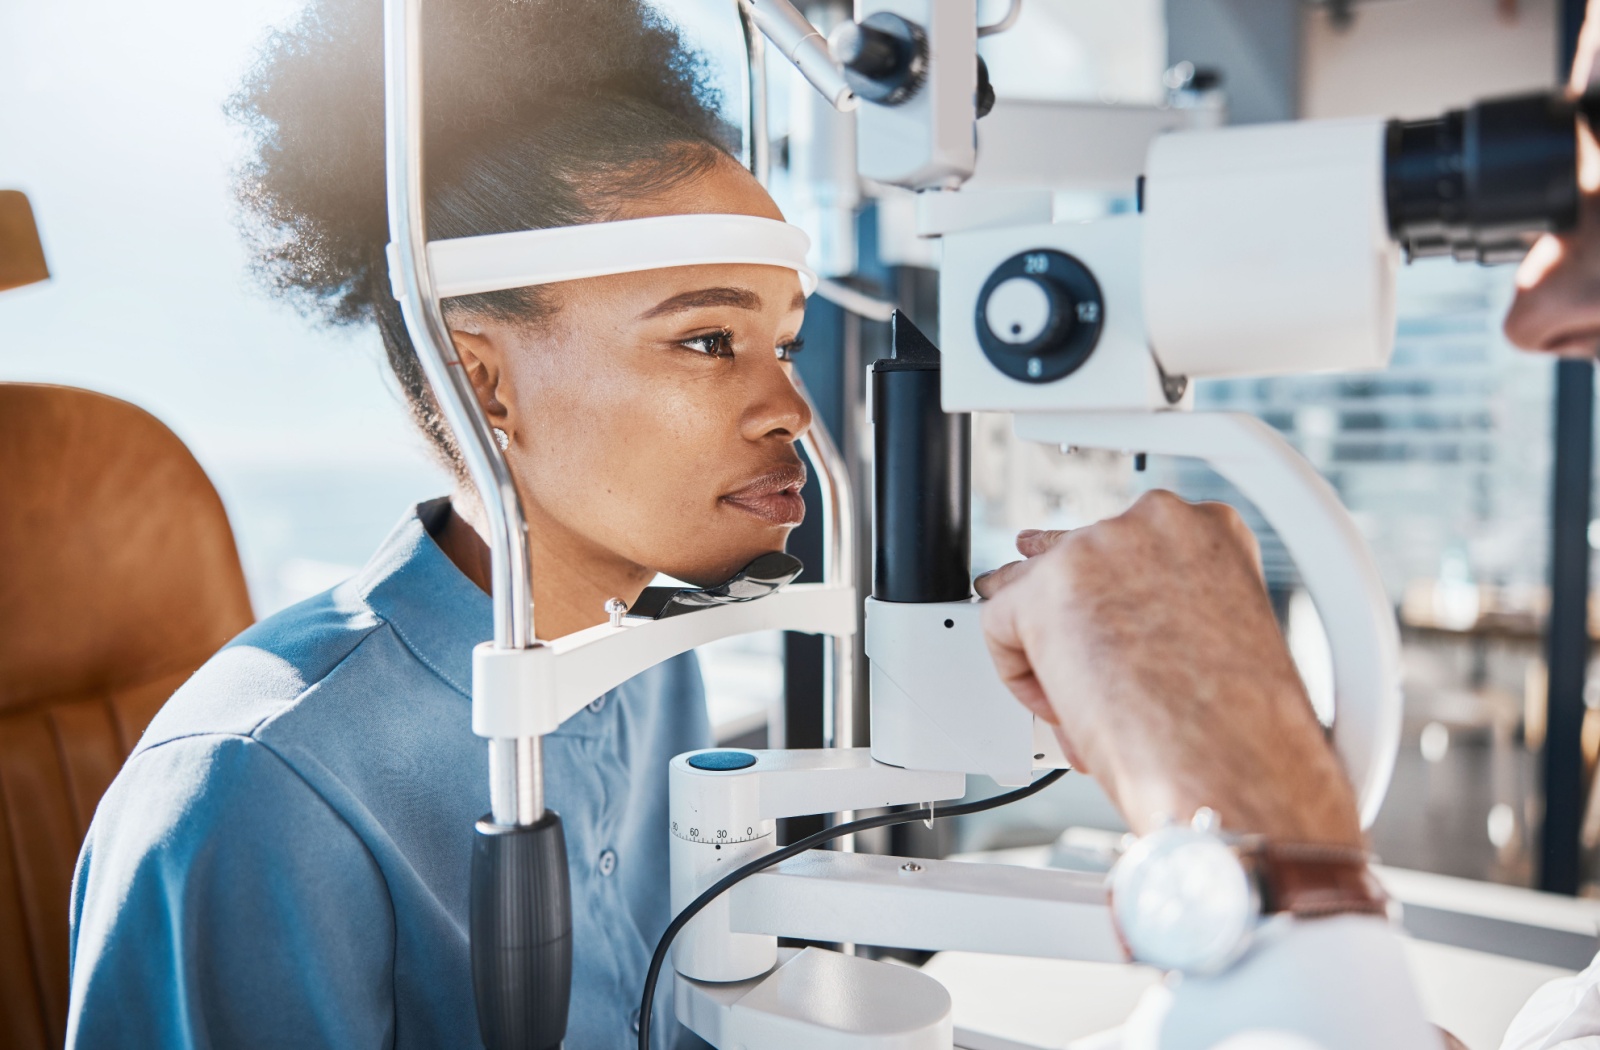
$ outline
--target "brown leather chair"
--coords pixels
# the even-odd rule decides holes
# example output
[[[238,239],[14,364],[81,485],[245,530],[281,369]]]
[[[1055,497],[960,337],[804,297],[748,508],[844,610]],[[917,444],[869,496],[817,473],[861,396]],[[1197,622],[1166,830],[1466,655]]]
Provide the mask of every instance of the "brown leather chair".
[[[141,408],[90,391],[46,385],[0,384],[0,1046],[20,1050],[63,1045],[67,1009],[70,881],[78,851],[99,799],[159,706],[198,666],[254,618],[233,537],[221,501],[200,466],[173,433]]]

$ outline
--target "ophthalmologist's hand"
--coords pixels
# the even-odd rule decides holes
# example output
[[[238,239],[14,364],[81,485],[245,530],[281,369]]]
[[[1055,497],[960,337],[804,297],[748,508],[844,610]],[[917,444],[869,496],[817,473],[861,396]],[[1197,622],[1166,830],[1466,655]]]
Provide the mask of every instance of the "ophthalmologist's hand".
[[[1269,604],[1253,534],[1232,509],[1219,503],[1190,504],[1167,492],[1151,492],[1120,516],[1069,533],[1031,532],[1019,535],[1018,550],[1027,557],[977,579],[987,642],[1003,680],[1021,702],[1054,726],[1072,765],[1096,778],[1136,833],[1145,833],[1164,819],[1186,821],[1201,805],[1216,810],[1226,831],[1263,834],[1284,842],[1363,844],[1353,791],[1314,713]]]

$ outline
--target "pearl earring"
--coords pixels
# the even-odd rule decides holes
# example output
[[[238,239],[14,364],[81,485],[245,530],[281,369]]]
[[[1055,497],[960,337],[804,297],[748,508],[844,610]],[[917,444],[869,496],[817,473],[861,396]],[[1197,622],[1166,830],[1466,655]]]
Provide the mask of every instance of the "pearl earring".
[[[510,442],[509,435],[500,428],[496,427],[492,429],[499,448],[503,451],[508,449]]]

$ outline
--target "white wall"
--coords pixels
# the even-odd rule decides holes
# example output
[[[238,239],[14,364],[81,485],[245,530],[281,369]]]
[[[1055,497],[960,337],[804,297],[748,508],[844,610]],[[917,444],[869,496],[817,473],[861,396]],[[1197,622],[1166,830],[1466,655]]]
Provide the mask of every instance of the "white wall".
[[[1006,98],[1093,100],[1128,103],[1154,103],[1162,98],[1161,74],[1165,66],[1165,21],[1161,0],[1026,0],[1017,24],[1004,34],[986,38],[980,47],[997,93]],[[996,21],[1007,7],[1003,0],[986,0],[979,5],[981,21]]]
[[[1344,30],[1334,29],[1322,8],[1307,13],[1303,25],[1301,117],[1308,118],[1374,115],[1421,117],[1492,95],[1547,88],[1556,84],[1557,0],[1518,0],[1515,18],[1502,17],[1498,0],[1370,0],[1355,5],[1354,24]]]

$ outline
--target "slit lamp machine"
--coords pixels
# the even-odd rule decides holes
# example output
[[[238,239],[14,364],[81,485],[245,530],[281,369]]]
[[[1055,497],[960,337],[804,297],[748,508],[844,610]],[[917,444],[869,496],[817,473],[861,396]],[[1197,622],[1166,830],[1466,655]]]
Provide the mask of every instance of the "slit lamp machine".
[[[611,606],[609,622],[553,641],[536,638],[524,516],[514,483],[457,358],[439,307],[440,297],[659,266],[741,261],[791,266],[813,290],[804,236],[782,223],[736,216],[680,216],[428,243],[424,229],[421,0],[385,0],[386,126],[391,280],[417,351],[484,504],[492,559],[494,637],[474,651],[473,727],[489,746],[489,809],[474,836],[470,932],[480,1034],[490,1049],[554,1050],[565,1035],[573,943],[561,819],[544,806],[540,739],[604,692],[662,660],[725,636],[777,629],[829,636],[834,745],[820,750],[693,752],[670,762],[672,1010],[714,1047],[943,1050],[953,1043],[949,994],[920,971],[819,948],[779,951],[778,938],[1126,962],[1101,876],[776,846],[777,819],[909,805],[920,808],[824,832],[960,812],[969,773],[1029,793],[1067,764],[1053,736],[1003,688],[985,649],[969,578],[969,412],[1010,412],[1019,437],[1051,445],[1199,458],[1233,483],[1277,532],[1300,571],[1329,638],[1334,678],[1333,740],[1370,826],[1385,795],[1398,746],[1401,710],[1398,627],[1371,555],[1332,487],[1273,430],[1250,416],[1192,411],[1194,383],[1205,378],[1384,368],[1392,351],[1395,271],[1402,258],[1438,254],[1486,262],[1521,253],[1530,235],[1576,222],[1575,128],[1590,100],[1536,95],[1490,101],[1434,119],[1318,121],[1225,128],[1201,109],[996,104],[976,44],[1016,19],[980,27],[976,0],[861,0],[827,38],[786,0],[739,0],[750,63],[750,164],[766,178],[765,46],[776,46],[833,109],[854,114],[855,178],[915,191],[918,234],[942,239],[939,348],[895,315],[890,356],[872,365],[869,395],[874,447],[872,594],[856,594],[852,542],[856,509],[845,460],[819,423],[803,441],[820,483],[825,521],[824,583],[790,584],[800,567],[789,555],[766,555],[717,589],[649,592],[632,609]],[[1133,155],[1139,209],[1090,222],[1053,222],[1050,186],[1092,182],[1115,151]],[[870,661],[871,747],[849,746],[858,622]],[[825,280],[820,290],[848,308],[884,320],[888,307]],[[696,250],[673,230],[694,225]]]

